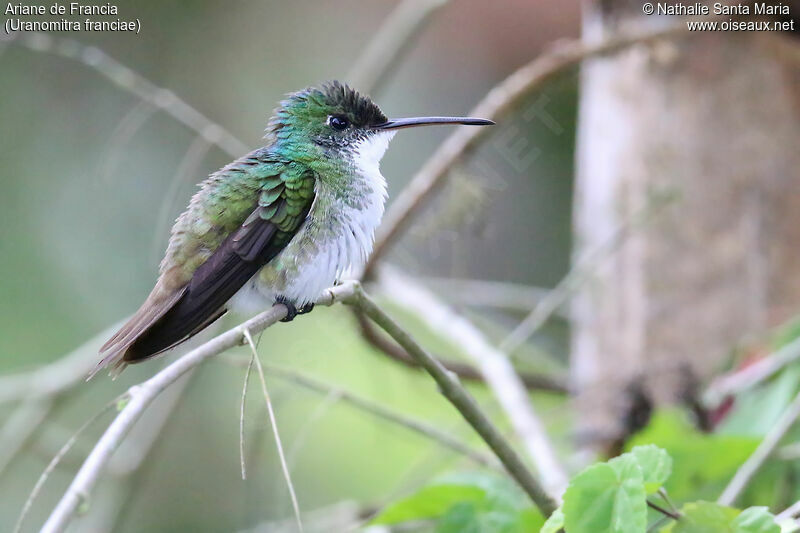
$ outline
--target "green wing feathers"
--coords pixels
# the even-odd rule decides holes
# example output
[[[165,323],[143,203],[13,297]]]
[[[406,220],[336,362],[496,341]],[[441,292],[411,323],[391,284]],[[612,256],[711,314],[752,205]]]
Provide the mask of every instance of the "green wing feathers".
[[[101,348],[102,360],[95,371],[112,364],[117,373],[127,364],[142,361],[179,344],[209,325],[225,312],[225,304],[244,284],[283,249],[299,230],[313,203],[315,180],[312,172],[298,164],[265,160],[264,155],[256,152],[222,169],[205,180],[186,211],[176,221],[165,256],[161,264],[159,280],[148,298],[134,316]]]

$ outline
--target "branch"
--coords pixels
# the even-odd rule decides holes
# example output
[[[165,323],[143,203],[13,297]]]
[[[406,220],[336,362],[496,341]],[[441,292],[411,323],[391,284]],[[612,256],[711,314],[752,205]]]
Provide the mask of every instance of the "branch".
[[[114,59],[97,47],[85,45],[72,39],[54,37],[45,33],[27,32],[23,34],[14,33],[2,42],[21,45],[33,51],[52,54],[78,62],[85,66],[94,70],[120,88],[166,113],[233,157],[237,157],[248,151],[248,147],[223,127],[210,119],[169,90],[159,87],[137,72]]]
[[[678,196],[668,191],[652,192],[645,205],[620,224],[607,239],[583,253],[557,285],[541,298],[527,315],[509,334],[500,344],[498,348],[507,353],[512,353],[523,344],[535,333],[561,308],[569,301],[572,296],[592,275],[596,266],[618,250],[633,230],[647,223],[665,208],[677,200]]]
[[[12,413],[0,429],[0,475],[4,472],[17,454],[23,449],[30,438],[46,419],[54,406],[54,402],[48,399],[35,399],[23,401]]]
[[[471,307],[484,307],[527,312],[534,307],[549,294],[550,289],[523,284],[503,281],[436,277],[434,278],[420,278],[421,282],[430,289],[447,296],[448,301],[455,305],[459,305]],[[568,310],[562,307],[555,310],[556,315],[567,320],[570,318]]]
[[[242,324],[214,338],[183,356],[148,380],[132,387],[128,391],[129,401],[107,429],[86,459],[68,488],[44,525],[41,531],[47,533],[62,532],[74,515],[81,500],[89,495],[110,458],[135,423],[159,394],[190,370],[205,360],[226,350],[243,343],[245,330],[255,333],[262,331],[286,316],[287,311],[284,305],[278,304]],[[348,283],[327,290],[316,303],[328,306],[354,292],[356,286],[354,283]]]
[[[732,505],[747,486],[753,477],[773,453],[782,439],[791,428],[800,416],[800,392],[783,413],[777,422],[769,431],[753,453],[738,470],[719,498],[718,503],[722,505]]]
[[[355,306],[382,328],[416,359],[419,364],[433,377],[442,393],[454,406],[489,446],[501,461],[510,475],[522,488],[545,516],[549,516],[556,509],[557,504],[525,466],[521,459],[498,430],[480,409],[475,401],[452,374],[448,371],[432,356],[417,343],[410,334],[401,328],[393,319],[377,306],[371,298],[358,287],[352,296],[345,299],[344,303]]]
[[[85,381],[86,375],[96,365],[98,349],[102,343],[122,325],[122,320],[99,333],[85,343],[66,355],[51,363],[31,371],[0,377],[0,404],[22,399],[26,400],[46,398],[52,398]]]
[[[392,12],[376,32],[374,37],[364,50],[353,66],[348,74],[349,83],[364,93],[377,92],[383,84],[387,75],[403,54],[410,46],[413,39],[424,27],[435,12],[446,4],[448,0],[403,0]]]
[[[416,312],[423,309],[427,325],[441,337],[457,346],[476,363],[487,384],[500,403],[542,477],[543,483],[553,494],[561,494],[569,479],[559,462],[542,424],[535,412],[524,387],[506,355],[493,347],[479,330],[462,317],[453,312],[433,295],[410,279],[384,267],[379,272],[380,285],[386,295],[395,303]]]
[[[410,417],[337,386],[331,385],[319,380],[287,368],[268,364],[262,364],[270,376],[277,377],[321,394],[331,395],[381,419],[394,423],[433,440],[446,447],[469,458],[477,463],[485,466],[492,467],[496,465],[494,458],[469,447],[456,438],[423,421]]]
[[[734,373],[715,380],[711,384],[703,396],[703,403],[707,405],[718,405],[727,395],[734,395],[751,388],[769,378],[786,366],[800,359],[800,338],[797,338],[771,354],[744,368]]]
[[[655,32],[622,33],[595,44],[589,44],[578,41],[565,43],[541,55],[509,76],[489,92],[468,115],[497,120],[516,106],[528,94],[566,69],[578,64],[585,59],[614,52],[632,45],[675,36],[682,33],[687,34],[685,24],[680,23]],[[385,254],[389,247],[406,229],[411,219],[420,209],[431,195],[442,185],[449,170],[464,154],[489,132],[489,128],[458,127],[428,160],[390,206],[377,235],[374,250],[364,272],[366,279],[372,274],[374,266]]]
[[[363,314],[355,313],[363,337],[366,341],[392,359],[408,367],[418,369],[420,364],[403,348],[379,332],[372,323]],[[557,376],[550,376],[542,374],[528,373],[518,373],[519,377],[526,389],[563,394],[569,394],[569,388],[566,380]],[[477,368],[467,363],[437,358],[443,366],[463,380],[484,382],[484,376]]]

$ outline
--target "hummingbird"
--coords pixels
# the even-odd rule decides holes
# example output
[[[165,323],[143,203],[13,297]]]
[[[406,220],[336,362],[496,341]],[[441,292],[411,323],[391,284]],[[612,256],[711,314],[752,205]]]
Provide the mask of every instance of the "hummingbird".
[[[252,314],[278,302],[287,307],[285,322],[312,309],[314,301],[346,272],[361,270],[371,252],[375,231],[381,220],[387,195],[387,185],[378,165],[397,129],[442,124],[491,125],[493,121],[477,118],[436,116],[388,119],[370,98],[335,80],[290,94],[278,105],[266,129],[265,145],[223,167],[203,181],[187,207],[174,224],[156,284],[140,308],[100,349],[101,360],[92,374],[107,366],[115,376],[129,364],[145,361],[188,340],[230,310]]]

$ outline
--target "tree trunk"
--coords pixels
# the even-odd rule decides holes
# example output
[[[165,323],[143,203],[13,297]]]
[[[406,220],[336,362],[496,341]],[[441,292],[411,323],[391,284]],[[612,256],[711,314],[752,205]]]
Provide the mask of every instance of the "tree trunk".
[[[642,421],[636,411],[654,403],[680,401],[696,375],[702,378],[724,366],[733,349],[800,310],[800,79],[794,39],[784,36],[737,32],[687,33],[673,40],[637,46],[616,55],[587,62],[582,69],[574,214],[576,258],[611,241],[620,227],[627,228],[624,239],[592,267],[590,278],[573,302],[572,377],[579,394],[578,436],[596,449],[617,442]],[[584,23],[585,40],[592,41],[626,28],[678,21],[677,17],[644,17],[639,6],[621,0],[608,0],[589,6]]]

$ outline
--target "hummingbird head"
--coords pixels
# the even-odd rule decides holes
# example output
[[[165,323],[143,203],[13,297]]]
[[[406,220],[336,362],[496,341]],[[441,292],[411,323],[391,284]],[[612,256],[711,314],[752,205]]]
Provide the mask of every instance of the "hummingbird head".
[[[410,127],[440,124],[490,125],[494,122],[482,119],[451,117],[420,117],[401,119],[388,119],[370,98],[337,81],[329,81],[318,87],[310,87],[289,95],[281,102],[267,128],[267,138],[275,141],[296,158],[301,158],[312,164],[321,160],[349,160],[359,164],[359,159],[369,159],[368,163],[377,165],[397,129]]]

